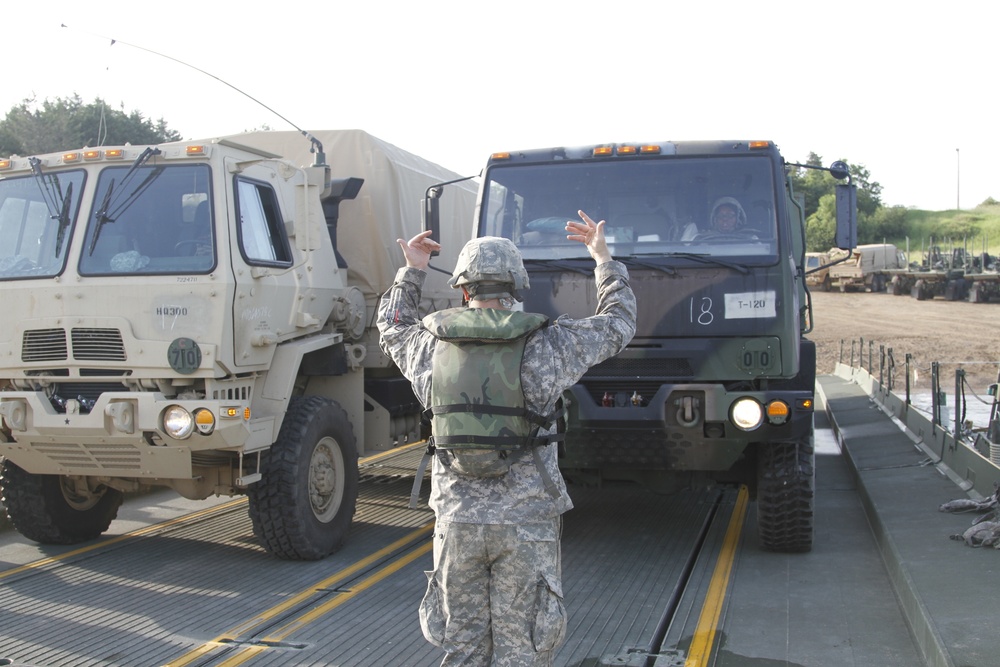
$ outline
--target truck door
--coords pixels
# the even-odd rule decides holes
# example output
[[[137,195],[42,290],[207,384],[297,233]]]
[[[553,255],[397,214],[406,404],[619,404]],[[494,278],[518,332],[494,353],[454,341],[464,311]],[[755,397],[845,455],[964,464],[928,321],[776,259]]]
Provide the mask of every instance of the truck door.
[[[273,356],[278,338],[292,329],[290,322],[296,303],[297,283],[293,270],[293,258],[285,227],[282,194],[274,184],[284,182],[276,168],[268,163],[257,163],[249,166],[233,162],[228,172],[234,173],[230,204],[235,215],[234,241],[231,245],[232,264],[237,285],[233,307],[234,360],[238,367],[268,364]]]

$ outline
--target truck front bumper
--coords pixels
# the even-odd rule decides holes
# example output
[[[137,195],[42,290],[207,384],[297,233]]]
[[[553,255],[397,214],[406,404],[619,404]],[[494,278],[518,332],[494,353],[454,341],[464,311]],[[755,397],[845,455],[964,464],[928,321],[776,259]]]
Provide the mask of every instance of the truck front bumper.
[[[718,384],[690,384],[662,385],[653,397],[633,404],[624,393],[612,398],[614,405],[598,405],[585,388],[579,384],[570,389],[567,405],[566,440],[561,465],[566,468],[607,468],[685,471],[727,471],[737,464],[750,444],[773,441],[798,441],[811,437],[813,432],[814,393],[802,390],[760,391],[728,391]],[[739,405],[752,410],[755,404],[761,411],[760,423],[749,429],[737,427]]]
[[[13,391],[0,393],[0,415],[10,436],[0,433],[0,454],[29,472],[37,474],[82,475],[145,478],[184,479],[192,477],[192,453],[210,450],[250,451],[267,447],[272,443],[273,418],[252,421],[240,402],[201,400],[172,400],[157,392],[126,392],[102,394],[88,412],[83,412],[78,402],[68,400],[65,411],[56,410],[44,392]],[[214,417],[214,427],[205,434],[197,429],[186,438],[172,438],[164,428],[164,412],[171,406],[179,406],[191,412],[207,409]]]

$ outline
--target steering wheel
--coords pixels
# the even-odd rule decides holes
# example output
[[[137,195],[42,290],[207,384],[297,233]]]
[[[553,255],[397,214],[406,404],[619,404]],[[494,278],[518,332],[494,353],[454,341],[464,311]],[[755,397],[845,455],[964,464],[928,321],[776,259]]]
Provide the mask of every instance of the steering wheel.
[[[187,239],[175,243],[174,250],[177,255],[186,255],[190,256],[196,254],[199,247],[211,248],[211,240],[193,239]],[[183,252],[186,248],[187,252]]]

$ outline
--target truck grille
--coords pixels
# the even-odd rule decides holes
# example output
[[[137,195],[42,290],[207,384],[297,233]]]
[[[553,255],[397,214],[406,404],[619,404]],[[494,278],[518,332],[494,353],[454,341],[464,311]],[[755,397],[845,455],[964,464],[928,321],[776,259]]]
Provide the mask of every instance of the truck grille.
[[[107,444],[93,445],[81,445],[73,443],[48,443],[46,444],[36,444],[34,448],[39,453],[48,457],[53,461],[69,468],[111,472],[128,471],[133,471],[141,469],[141,454],[135,446],[126,444],[120,445]]]
[[[70,330],[70,338],[72,345],[72,359],[82,361],[125,361],[127,357],[121,334],[117,329],[99,328],[75,328]],[[26,331],[23,333],[21,360],[25,362],[40,362],[63,361],[69,358],[66,332],[62,329],[39,329]]]
[[[128,387],[122,383],[106,382],[78,382],[76,383],[59,383],[54,385],[53,395],[63,400],[68,399],[76,399],[82,401],[81,412],[89,413],[91,407],[100,397],[104,392],[118,392],[127,391]],[[53,405],[59,413],[65,412],[65,407],[60,405],[59,401],[54,401]]]
[[[120,332],[116,329],[74,328],[71,332],[71,336],[74,360],[100,361],[126,361],[126,356],[124,346]]]
[[[637,394],[643,398],[643,406],[660,388],[663,383],[672,380],[681,380],[693,378],[694,374],[688,358],[624,358],[614,357],[595,366],[586,373],[581,382],[597,404],[600,405],[605,394],[615,395],[622,394],[627,397]]]
[[[61,329],[42,329],[25,331],[22,340],[22,361],[27,362],[60,361],[67,359],[67,345],[65,331]]]

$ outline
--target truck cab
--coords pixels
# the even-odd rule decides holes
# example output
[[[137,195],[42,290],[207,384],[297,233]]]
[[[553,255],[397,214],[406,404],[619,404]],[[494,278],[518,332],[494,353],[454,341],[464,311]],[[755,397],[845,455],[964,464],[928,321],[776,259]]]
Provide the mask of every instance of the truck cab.
[[[605,233],[614,258],[627,266],[639,309],[636,335],[624,352],[592,368],[564,397],[562,471],[570,482],[595,485],[618,481],[638,482],[667,493],[681,485],[720,483],[746,484],[757,499],[762,545],[779,551],[805,551],[812,547],[814,344],[805,337],[809,322],[803,211],[786,176],[786,164],[772,142],[662,142],[514,151],[492,155],[484,171],[474,234],[509,238],[520,248],[532,287],[523,295],[525,311],[582,318],[595,313],[596,297],[587,249],[566,240],[565,222],[582,210],[595,220],[606,220]],[[736,220],[716,225],[722,208]]]

